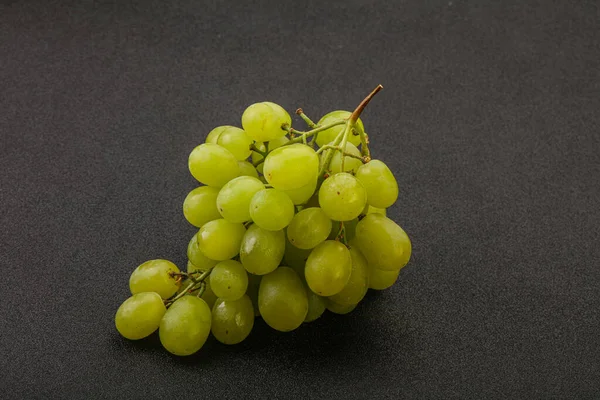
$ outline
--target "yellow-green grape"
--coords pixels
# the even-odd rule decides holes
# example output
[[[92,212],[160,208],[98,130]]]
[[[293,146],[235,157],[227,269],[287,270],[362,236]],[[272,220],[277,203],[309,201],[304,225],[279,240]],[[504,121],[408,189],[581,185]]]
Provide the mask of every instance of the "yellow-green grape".
[[[311,207],[302,210],[294,216],[287,228],[287,236],[289,241],[295,246],[301,249],[312,249],[327,238],[332,228],[332,222],[322,210],[321,208],[315,207]]]
[[[201,227],[197,235],[198,247],[203,254],[211,260],[222,261],[230,259],[236,256],[239,252],[242,239],[246,231],[243,224],[230,222],[224,219],[218,219],[207,223]]]
[[[221,218],[216,205],[216,199],[220,189],[208,186],[202,186],[192,190],[186,197],[183,204],[183,212],[186,219],[189,223],[199,228],[207,222]]]
[[[270,152],[267,156],[264,163],[263,173],[269,183],[276,189],[283,190],[297,189],[307,185],[317,178],[319,167],[319,157],[311,147],[299,143],[280,147]]]
[[[157,292],[163,299],[167,299],[178,291],[180,283],[173,274],[180,273],[179,268],[173,263],[167,260],[161,259],[157,259],[147,261],[137,267],[130,276],[129,285],[131,293],[134,294],[145,292]]]
[[[389,168],[381,160],[371,160],[371,161],[359,167],[356,173],[356,178],[361,182],[365,189],[367,194],[367,203],[378,208],[388,208],[398,199],[398,185],[396,180]]]
[[[345,124],[341,124],[320,132],[319,132],[316,143],[321,147],[322,146],[333,141],[340,132],[345,128]],[[317,124],[320,126],[324,126],[340,120],[348,119],[352,113],[347,111],[337,110],[338,111],[333,111],[327,114],[320,119]],[[350,143],[358,146],[361,142],[359,134],[351,132],[348,139]],[[355,126],[356,133],[360,132],[364,132],[364,125],[359,117]]]
[[[161,320],[166,311],[166,308],[160,295],[154,292],[143,292],[135,294],[123,302],[116,312],[115,319],[115,324],[118,331],[123,337],[132,340],[136,340],[144,338],[153,333],[159,326]]]
[[[259,289],[258,301],[260,313],[262,317],[268,325],[277,330],[287,332],[295,329],[301,325],[307,315],[308,309],[308,300],[306,290],[302,281],[292,269],[287,267],[279,267],[274,271],[262,277]]]
[[[247,161],[238,161],[238,165],[240,169],[240,176],[248,176],[252,177],[257,178],[259,177],[257,169],[249,162]]]
[[[248,286],[246,294],[252,302],[254,313],[256,317],[260,316],[260,312],[258,306],[258,293],[261,280],[262,276],[248,273]]]
[[[250,220],[250,203],[253,196],[265,187],[263,183],[257,178],[246,176],[240,176],[228,182],[220,191],[217,198],[217,208],[223,218],[231,222],[238,223],[242,223]]]
[[[340,292],[346,285],[349,281],[352,269],[352,261],[350,253],[346,246],[339,242],[330,240],[326,240],[313,249],[307,260],[305,268],[305,277],[308,285],[312,291],[321,296],[331,296]]]
[[[217,299],[217,297],[212,290],[211,286],[210,285],[209,279],[207,279],[203,282],[205,283],[205,288],[204,292],[201,297],[207,304],[211,310]]]
[[[211,272],[209,280],[212,290],[216,296],[225,300],[236,300],[242,297],[246,292],[248,284],[248,277],[246,271],[240,262],[233,260],[228,260],[218,263]]]
[[[211,326],[211,310],[205,301],[195,296],[185,295],[173,303],[165,313],[160,323],[159,330],[160,341],[165,349],[174,355],[185,356],[196,353],[204,344],[210,332]]]
[[[210,131],[206,138],[205,142],[208,143],[217,144],[218,139],[222,132],[231,126],[219,126]]]
[[[214,337],[223,344],[236,344],[242,342],[250,333],[253,327],[255,317],[252,303],[249,296],[245,295],[236,300],[226,300],[219,298],[215,303],[212,309],[212,322],[211,331]]]
[[[351,219],[353,220],[343,222],[344,226],[344,235],[347,242],[353,239],[355,235],[355,231],[357,223],[358,223],[358,219]],[[341,228],[341,221],[332,221],[332,228],[330,233],[328,239],[332,240],[336,239],[339,233]]]
[[[289,197],[284,193],[275,189],[270,188],[261,190],[255,193],[250,203],[249,209],[251,218],[255,224],[264,229],[272,231],[280,230],[286,227],[290,222],[294,216],[294,205]]]
[[[351,247],[349,250],[352,262],[352,269],[349,281],[340,292],[330,297],[330,300],[338,304],[345,305],[353,305],[359,303],[364,297],[367,292],[369,284],[369,270],[367,261],[357,248]]]
[[[326,299],[326,309],[336,314],[340,314],[342,315],[347,314],[354,310],[358,304],[346,305],[342,305],[334,302],[329,299]]]
[[[400,272],[400,270],[387,271],[374,268],[369,268],[369,288],[376,290],[383,290],[388,288],[392,286],[396,282]]]
[[[272,141],[286,135],[287,131],[281,128],[284,124],[291,128],[291,116],[280,106],[271,102],[263,102],[250,105],[244,112],[242,116],[242,127],[253,140],[260,142]]]
[[[217,144],[225,148],[231,152],[237,160],[246,160],[251,154],[250,146],[253,142],[251,138],[247,135],[245,131],[239,128],[231,126],[227,126],[218,137]]]
[[[325,298],[318,295],[313,292],[307,287],[306,289],[308,301],[308,311],[306,316],[304,322],[311,322],[317,319],[322,315],[325,310]]]
[[[304,270],[307,259],[311,252],[311,249],[301,249],[293,245],[290,241],[286,239],[285,250],[283,261],[286,265],[293,269],[304,280]]]
[[[388,271],[392,271],[399,270],[407,264],[410,258],[412,248],[410,240],[405,231],[392,220],[380,214],[375,213],[367,215],[357,224],[356,231],[356,235],[353,241],[367,260],[370,267]]]
[[[308,184],[299,188],[295,189],[286,190],[282,190],[292,201],[294,205],[298,205],[305,204],[311,197],[315,192],[317,184],[317,179],[314,179]],[[314,204],[318,207],[318,202]]]
[[[363,164],[361,160],[353,157],[347,156],[344,157],[344,168],[342,172],[342,158],[341,152],[336,150],[331,149],[329,150],[325,150],[321,155],[321,163],[327,158],[329,152],[334,151],[333,156],[330,162],[329,166],[329,170],[331,174],[335,174],[341,172],[356,173],[359,167]],[[361,153],[355,145],[350,142],[346,142],[345,152],[353,155],[361,158]],[[333,145],[333,142],[327,144],[329,145]]]
[[[202,251],[199,250],[197,237],[198,233],[196,233],[191,239],[188,245],[187,250],[188,264],[188,268],[187,272],[193,272],[197,270],[205,271],[215,266],[218,261],[210,259],[204,255]],[[190,262],[194,269],[190,271]]]
[[[233,154],[223,147],[210,143],[206,143],[198,146],[192,151],[189,157],[188,164],[189,169],[193,177],[205,185],[220,188],[232,179],[240,175],[240,170],[236,159]]]
[[[280,147],[284,144],[288,142],[289,140],[286,135],[268,142],[268,147],[269,151],[273,151],[275,149]],[[261,154],[253,151],[251,156],[251,160],[254,165],[264,158]],[[256,142],[254,143],[261,151],[265,152],[267,147],[262,143]],[[263,169],[264,163],[260,163],[257,167],[258,172],[263,173]]]
[[[348,221],[358,217],[364,208],[367,201],[367,195],[363,186],[353,175],[346,173],[338,173],[327,178],[323,183],[319,191],[319,202],[320,206],[327,216],[332,219],[338,221]]]
[[[276,269],[283,257],[285,249],[285,236],[283,231],[270,231],[260,228],[258,225],[254,224],[249,227],[244,236],[240,248],[240,260],[246,270],[250,273],[257,275],[263,275],[271,272]]]
[[[366,215],[374,213],[377,213],[386,216],[387,214],[387,212],[385,208],[380,208],[374,207],[370,205],[367,203],[365,207],[361,213],[361,215]]]

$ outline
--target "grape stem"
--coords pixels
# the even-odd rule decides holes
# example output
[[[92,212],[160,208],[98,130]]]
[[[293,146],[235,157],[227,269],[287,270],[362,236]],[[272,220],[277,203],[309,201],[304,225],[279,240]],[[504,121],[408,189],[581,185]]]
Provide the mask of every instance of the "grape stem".
[[[346,240],[345,229],[345,227],[344,222],[340,221],[340,228],[337,235],[336,236],[336,240],[340,241],[341,240],[347,248],[348,244]]]
[[[317,124],[314,123],[309,117],[305,115],[301,107],[296,110],[296,114],[300,116],[308,126],[308,127],[313,129],[316,128],[317,128]]]
[[[250,150],[251,150],[258,153],[259,154],[263,156],[263,160],[267,155],[269,153],[260,149],[253,143],[249,146]]]
[[[174,303],[177,300],[194,290],[194,286],[198,284],[205,285],[204,280],[211,274],[212,268],[204,271],[199,270],[186,274],[192,281],[185,289],[175,296],[170,299],[165,300],[165,305],[168,307]],[[199,277],[193,279],[192,274],[202,273]],[[179,273],[182,275],[184,273]]]
[[[317,126],[313,129],[309,131],[304,132],[302,131],[298,131],[292,128],[289,128],[289,132],[300,136],[290,140],[282,145],[283,146],[302,142],[306,143],[306,139],[322,131],[326,130],[335,126],[341,125],[346,123],[346,120],[340,120],[329,124],[321,126]]]
[[[324,145],[316,151],[317,155],[324,151],[330,149],[332,149],[336,151],[340,151],[343,155],[345,157],[349,157],[354,158],[360,160],[364,163],[367,163],[365,162],[364,157],[355,155],[347,152],[342,151],[342,147],[338,146]]]

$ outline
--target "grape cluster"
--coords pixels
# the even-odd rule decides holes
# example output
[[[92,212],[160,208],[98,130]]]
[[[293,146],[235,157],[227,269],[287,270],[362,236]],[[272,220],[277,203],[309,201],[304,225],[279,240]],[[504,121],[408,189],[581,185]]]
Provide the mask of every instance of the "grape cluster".
[[[311,128],[303,133],[292,128],[290,115],[279,105],[267,102],[253,104],[244,111],[240,127],[220,126],[210,131],[204,143],[194,148],[189,157],[189,172],[203,185],[192,190],[183,201],[183,213],[188,222],[199,229],[189,242],[187,249],[188,264],[185,273],[168,260],[150,260],[136,268],[130,278],[131,297],[120,306],[115,317],[117,330],[128,339],[142,339],[158,329],[161,344],[174,355],[191,355],[201,348],[211,332],[218,341],[227,344],[239,343],[249,335],[258,316],[277,331],[290,331],[321,316],[325,310],[340,314],[350,313],[364,297],[368,289],[381,290],[392,286],[411,256],[411,242],[402,228],[386,216],[386,209],[398,199],[398,186],[393,174],[383,161],[371,159],[363,123],[358,117],[379,86],[353,112],[333,111],[314,124],[301,110],[297,112]]]

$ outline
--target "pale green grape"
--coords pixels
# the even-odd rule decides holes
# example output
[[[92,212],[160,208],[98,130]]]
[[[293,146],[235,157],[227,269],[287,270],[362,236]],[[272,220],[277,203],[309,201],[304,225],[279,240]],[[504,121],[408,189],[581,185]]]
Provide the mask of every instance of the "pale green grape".
[[[197,270],[205,271],[215,266],[218,261],[212,260],[205,256],[200,250],[198,246],[198,241],[197,237],[198,233],[196,233],[191,239],[188,245],[187,250],[188,264],[188,268],[187,272],[193,272]],[[194,269],[190,271],[190,262]]]
[[[359,167],[356,173],[356,178],[361,182],[365,189],[367,194],[367,203],[378,208],[388,208],[398,199],[398,185],[396,180],[389,168],[382,161],[376,160],[371,160],[370,162]]]
[[[144,292],[135,294],[123,302],[116,312],[115,319],[115,324],[118,331],[123,337],[132,340],[137,340],[148,336],[158,329],[161,320],[166,311],[166,308],[160,295],[154,292]]]
[[[296,189],[282,190],[292,201],[294,205],[298,205],[305,204],[311,197],[315,192],[317,184],[317,179],[313,179],[309,184]],[[316,202],[314,206],[318,206],[318,202]]]
[[[159,334],[160,340],[164,348],[171,353],[180,356],[186,356],[196,353],[204,344],[210,332],[211,326],[211,310],[205,301],[195,296],[185,295],[173,303],[165,313],[160,323],[159,330]]]
[[[319,132],[316,143],[321,147],[322,146],[333,141],[336,137],[345,128],[345,124],[335,126],[324,131]],[[337,121],[350,118],[351,112],[338,110],[337,111],[333,111],[327,114],[320,119],[317,124],[320,126],[328,125]],[[349,142],[357,146],[361,143],[360,136],[351,132],[349,136]],[[364,133],[364,125],[359,117],[355,126],[355,131]]]
[[[217,144],[225,148],[231,152],[237,160],[246,160],[251,154],[250,146],[253,142],[251,138],[247,135],[245,131],[239,128],[231,126],[229,126],[222,131],[217,140]]]
[[[344,156],[344,167],[343,171],[342,170],[342,156],[340,151],[329,149],[331,150],[325,150],[321,155],[321,162],[322,164],[327,157],[329,152],[334,151],[334,153],[329,165],[329,171],[333,174],[339,173],[339,172],[350,172],[354,174],[363,163],[360,159],[355,158],[348,156]],[[345,149],[345,152],[356,156],[361,157],[361,153],[353,143],[347,141]],[[327,144],[329,145],[333,145],[333,142]]]
[[[306,316],[304,322],[311,322],[317,319],[322,315],[325,310],[325,298],[318,295],[313,292],[307,287],[306,289],[308,301],[308,311]]]
[[[257,169],[249,162],[247,161],[238,161],[238,165],[240,169],[240,176],[248,176],[252,177],[257,178],[259,177]]]
[[[347,242],[353,239],[355,235],[355,231],[357,223],[358,223],[358,219],[351,219],[353,220],[343,222],[344,226],[344,233]],[[332,240],[336,239],[341,228],[341,221],[332,221],[332,228],[330,233],[328,239]]]
[[[262,317],[268,325],[277,330],[286,332],[293,330],[300,326],[306,317],[308,310],[308,302],[307,293],[302,281],[292,269],[287,267],[279,267],[274,271],[262,277],[259,289],[258,299],[259,309]]]
[[[359,303],[364,297],[368,289],[369,283],[369,270],[367,261],[356,247],[351,247],[349,250],[352,262],[352,269],[348,283],[344,287],[339,293],[329,297],[335,303],[343,305],[353,305]]]
[[[210,221],[221,218],[216,205],[216,199],[220,189],[208,186],[202,186],[192,190],[186,197],[183,204],[183,212],[187,221],[198,228]]]
[[[254,223],[260,227],[267,230],[274,231],[280,230],[286,227],[290,222],[294,215],[294,205],[290,199],[286,194],[275,189],[264,189],[255,193],[251,200],[249,208],[250,212],[250,216]]]
[[[340,292],[346,285],[349,281],[352,269],[352,261],[350,253],[346,246],[339,242],[330,240],[326,240],[313,249],[307,260],[305,268],[305,277],[308,285],[312,291],[321,296],[331,296]]]
[[[130,276],[129,285],[131,293],[134,294],[145,292],[157,292],[163,299],[167,299],[177,292],[180,285],[176,278],[173,274],[180,273],[179,268],[173,263],[167,260],[161,259],[157,259],[147,261],[137,267]]]
[[[230,222],[224,219],[218,219],[207,223],[201,227],[197,235],[198,247],[203,254],[211,260],[222,261],[230,259],[236,256],[239,252],[242,239],[246,231],[243,224]]]
[[[377,213],[386,216],[387,214],[387,212],[385,208],[380,208],[374,207],[370,205],[367,203],[365,207],[361,213],[361,215],[366,215],[374,213]]]
[[[326,309],[336,314],[347,314],[354,310],[358,304],[346,305],[342,305],[334,302],[329,299],[326,299]]]
[[[209,280],[212,290],[216,296],[225,300],[236,300],[242,297],[246,292],[248,284],[248,277],[246,271],[240,262],[233,260],[228,260],[218,263],[211,272]]]
[[[332,222],[319,207],[313,207],[311,208],[305,208],[296,214],[288,226],[287,231],[288,240],[295,246],[301,249],[312,249],[327,238],[332,228]]]
[[[314,181],[317,177],[319,169],[319,158],[315,152],[311,147],[298,143],[277,148],[268,154],[264,163],[263,173],[269,183],[276,189],[283,190],[297,189],[307,185]]]
[[[304,280],[304,271],[305,265],[309,255],[310,255],[311,249],[301,249],[293,245],[290,241],[286,239],[285,250],[283,260],[286,266],[288,266],[295,270],[298,275]]]
[[[407,264],[410,258],[411,252],[411,243],[409,238],[402,228],[390,219],[380,214],[374,213],[366,216],[357,224],[356,231],[355,242],[361,252],[367,260],[370,267],[383,270],[390,271],[399,270]]]
[[[288,142],[289,140],[286,135],[268,142],[268,150],[271,151],[282,146],[284,144]],[[262,155],[254,151],[253,150],[251,157],[252,163],[255,164],[264,158]],[[262,151],[266,151],[265,144],[258,142],[253,143]],[[258,172],[263,173],[264,163],[260,163],[257,167]]]
[[[257,275],[263,275],[275,270],[281,261],[285,250],[285,235],[283,231],[269,231],[261,228],[257,225],[253,224],[248,229],[242,240],[240,248],[240,260],[246,270],[251,273]]]
[[[287,131],[282,129],[282,125],[286,124],[291,127],[291,116],[280,106],[271,102],[263,102],[250,105],[244,112],[242,116],[242,125],[247,134],[254,140],[258,142],[262,142],[271,141],[279,138],[285,135]]]
[[[348,221],[358,217],[364,208],[367,200],[366,192],[363,186],[353,175],[346,173],[338,173],[327,178],[323,183],[319,191],[319,202],[320,206],[327,216],[332,219],[338,221]]]
[[[248,273],[248,286],[246,294],[252,302],[254,313],[256,317],[260,316],[260,312],[258,306],[258,293],[261,280],[262,276]]]
[[[250,299],[247,295],[243,295],[242,297],[236,300],[230,300],[218,299],[215,303],[212,309],[212,322],[211,331],[217,340],[225,344],[236,344],[242,342],[250,333],[253,327],[255,316],[252,303]]]
[[[224,148],[215,144],[209,143],[198,145],[191,153],[188,162],[188,166],[192,176],[200,182],[206,185],[220,188],[232,179],[240,175],[240,170],[236,159],[231,152]]]
[[[217,208],[223,218],[231,222],[238,223],[246,222],[250,220],[250,202],[255,193],[265,188],[263,183],[257,178],[246,176],[240,176],[230,181],[222,187],[217,198]]]
[[[219,126],[210,131],[206,138],[205,142],[208,143],[217,144],[219,136],[220,136],[223,131],[224,131],[231,126]]]
[[[392,286],[396,281],[399,275],[400,270],[387,271],[374,268],[369,268],[369,288],[377,290],[383,290],[388,288]]]

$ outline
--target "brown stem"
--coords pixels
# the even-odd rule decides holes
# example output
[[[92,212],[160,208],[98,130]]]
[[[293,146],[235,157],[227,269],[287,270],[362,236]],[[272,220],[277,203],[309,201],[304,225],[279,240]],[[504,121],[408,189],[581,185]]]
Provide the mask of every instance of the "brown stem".
[[[363,99],[361,103],[358,105],[349,118],[350,121],[354,124],[358,119],[363,110],[374,96],[376,94],[384,87],[380,83],[368,96]]]

